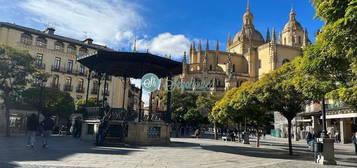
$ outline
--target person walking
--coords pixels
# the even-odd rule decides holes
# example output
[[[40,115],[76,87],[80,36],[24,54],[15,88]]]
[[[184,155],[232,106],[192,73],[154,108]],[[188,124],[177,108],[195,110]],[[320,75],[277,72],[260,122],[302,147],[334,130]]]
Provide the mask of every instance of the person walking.
[[[353,145],[354,144],[355,149],[355,153],[357,156],[357,133],[356,131],[354,136],[353,134],[352,141]]]
[[[195,131],[194,135],[196,139],[197,138],[198,139],[200,135],[201,131],[200,133],[200,128],[197,128]]]
[[[33,148],[36,140],[35,137],[36,139],[36,133],[39,127],[38,119],[36,115],[34,114],[32,114],[28,117],[26,126],[27,136],[27,147]]]
[[[47,148],[48,146],[48,139],[51,134],[51,132],[53,129],[54,125],[54,121],[48,116],[46,116],[46,118],[42,121],[40,125],[41,125],[42,131],[43,136],[42,145],[43,148]]]

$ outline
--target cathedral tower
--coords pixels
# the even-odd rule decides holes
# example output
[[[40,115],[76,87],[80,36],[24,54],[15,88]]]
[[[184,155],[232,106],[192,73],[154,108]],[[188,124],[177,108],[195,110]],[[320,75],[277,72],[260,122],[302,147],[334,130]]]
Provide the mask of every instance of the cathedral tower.
[[[292,8],[289,15],[289,20],[284,27],[283,31],[281,32],[281,36],[279,40],[280,40],[280,44],[285,45],[296,47],[302,47],[305,42],[303,41],[309,41],[307,38],[307,37],[304,30],[300,24],[295,18],[296,14],[295,12]]]

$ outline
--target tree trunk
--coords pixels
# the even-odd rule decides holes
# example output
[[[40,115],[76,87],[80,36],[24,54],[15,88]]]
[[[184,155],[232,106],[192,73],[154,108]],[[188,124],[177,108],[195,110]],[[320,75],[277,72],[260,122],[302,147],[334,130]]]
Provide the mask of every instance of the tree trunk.
[[[289,155],[292,155],[293,153],[291,136],[291,124],[292,126],[291,122],[291,118],[290,121],[288,118],[288,139],[289,151]]]
[[[256,147],[259,147],[260,145],[260,140],[259,129],[258,128],[256,129],[257,133],[257,140]]]

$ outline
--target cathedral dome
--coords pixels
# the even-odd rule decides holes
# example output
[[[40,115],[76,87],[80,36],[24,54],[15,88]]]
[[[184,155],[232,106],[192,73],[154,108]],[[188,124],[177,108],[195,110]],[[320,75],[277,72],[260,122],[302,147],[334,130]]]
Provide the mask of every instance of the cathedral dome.
[[[304,30],[301,25],[295,18],[296,15],[294,11],[292,10],[291,10],[290,14],[290,18],[288,22],[289,23],[286,23],[284,27],[283,32],[296,31],[296,30],[301,31],[303,31]]]
[[[236,34],[233,40],[233,42],[238,41],[242,41],[244,39],[249,39],[253,41],[265,42],[264,41],[263,37],[260,32],[253,28],[243,28],[241,31]]]

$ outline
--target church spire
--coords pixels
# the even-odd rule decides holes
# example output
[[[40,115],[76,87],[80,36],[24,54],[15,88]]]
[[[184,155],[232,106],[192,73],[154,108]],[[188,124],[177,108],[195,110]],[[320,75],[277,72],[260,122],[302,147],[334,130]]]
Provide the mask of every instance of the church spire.
[[[198,45],[198,51],[201,51],[202,50],[201,41],[202,40],[199,40]]]
[[[227,50],[231,44],[231,37],[230,32],[228,32],[227,45]]]
[[[249,11],[250,11],[250,5],[249,0],[247,0],[247,5],[246,10]]]
[[[133,52],[136,52],[136,37],[135,35],[133,46]]]
[[[243,16],[243,24],[244,26],[242,27],[254,27],[253,22],[253,16],[251,12],[250,11],[250,7],[249,0],[247,2],[247,7],[246,11]]]
[[[209,50],[209,40],[207,38],[206,45],[206,50]]]
[[[271,42],[275,44],[276,42],[276,36],[275,29],[273,26],[272,31],[272,38]]]
[[[216,42],[216,51],[219,51],[219,43],[217,39]]]
[[[293,8],[292,7],[290,13],[290,17],[289,21],[295,21],[295,18],[296,14]]]
[[[266,43],[269,43],[271,41],[270,36],[269,28],[267,28],[266,41]]]

